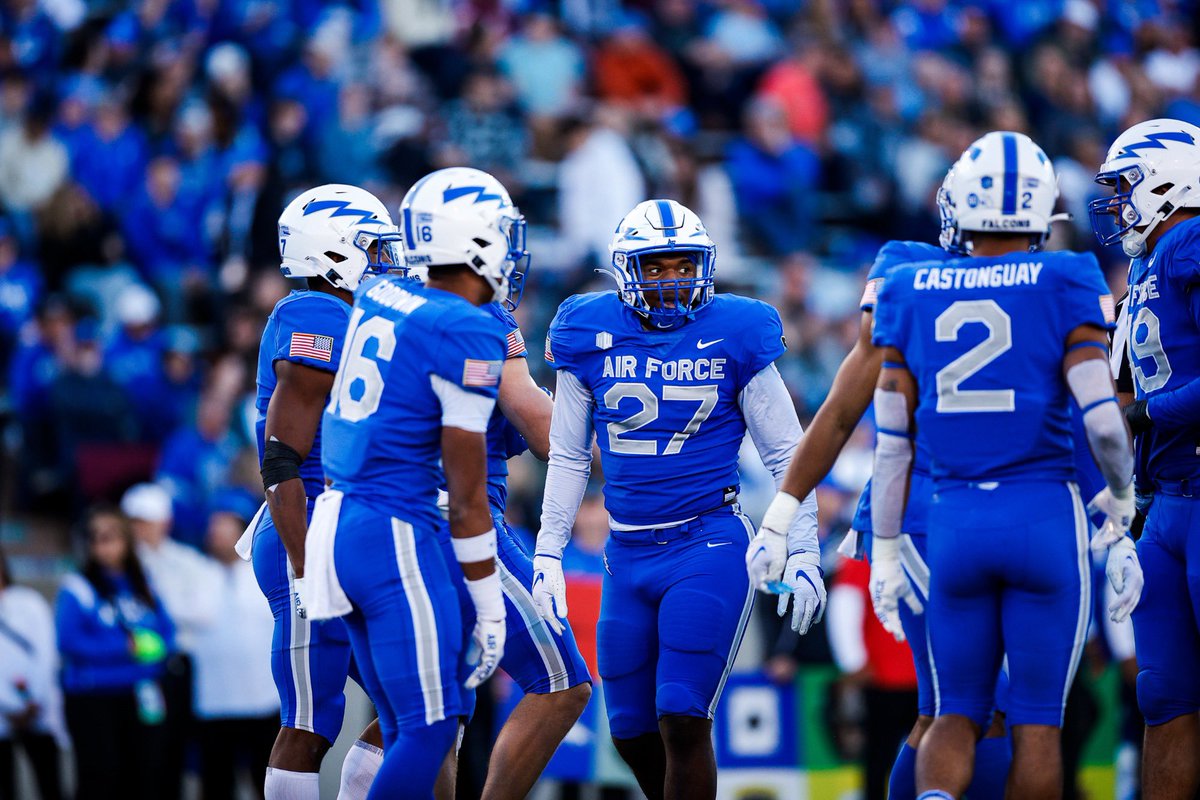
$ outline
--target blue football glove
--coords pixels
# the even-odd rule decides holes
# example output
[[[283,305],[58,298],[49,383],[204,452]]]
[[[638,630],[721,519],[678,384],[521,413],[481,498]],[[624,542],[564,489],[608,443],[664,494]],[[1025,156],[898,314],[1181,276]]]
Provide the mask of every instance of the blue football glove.
[[[777,606],[777,615],[785,616],[789,601],[794,598],[791,626],[792,630],[801,635],[806,634],[812,624],[819,623],[825,611],[827,595],[818,553],[798,552],[789,556],[783,571],[784,582],[791,588],[790,594],[780,594]]]

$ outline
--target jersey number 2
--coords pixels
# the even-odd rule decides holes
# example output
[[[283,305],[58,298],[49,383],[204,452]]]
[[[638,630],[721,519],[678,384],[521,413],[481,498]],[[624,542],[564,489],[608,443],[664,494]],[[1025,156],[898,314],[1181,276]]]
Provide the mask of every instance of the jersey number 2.
[[[618,422],[607,423],[609,451],[614,453],[634,455],[658,455],[658,444],[655,440],[623,438],[623,434],[629,433],[655,421],[659,415],[659,399],[650,387],[642,383],[620,382],[610,387],[603,397],[605,408],[616,412],[624,399],[636,399],[641,405],[641,410]],[[719,394],[719,387],[715,385],[691,386],[677,386],[669,385],[663,387],[663,401],[692,401],[700,404],[682,432],[675,432],[663,451],[662,455],[672,455],[680,452],[687,439],[698,431],[717,405]]]
[[[396,347],[395,324],[383,317],[373,317],[363,322],[364,309],[355,309],[352,314],[346,337],[346,349],[340,364],[331,393],[330,403],[327,410],[350,422],[361,421],[378,410],[384,386],[384,381],[377,360],[390,361]],[[364,352],[368,343],[372,338],[378,342],[375,359],[365,356]],[[355,398],[354,391],[356,386],[362,389]]]
[[[968,323],[982,323],[988,330],[987,338],[939,370],[936,375],[937,409],[939,413],[997,412],[1012,412],[1015,408],[1015,394],[1013,389],[962,390],[959,386],[1012,347],[1012,326],[1010,317],[994,300],[955,301],[935,320],[935,335],[938,342],[957,342],[961,328]]]

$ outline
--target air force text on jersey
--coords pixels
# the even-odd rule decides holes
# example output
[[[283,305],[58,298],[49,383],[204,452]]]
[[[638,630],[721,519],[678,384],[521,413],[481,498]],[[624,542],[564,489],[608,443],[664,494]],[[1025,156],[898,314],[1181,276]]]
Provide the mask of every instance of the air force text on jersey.
[[[1037,284],[1044,264],[1040,261],[1023,261],[972,267],[943,267],[933,266],[915,270],[913,278],[913,288],[919,290],[941,290],[1008,287],[1012,286]]]
[[[605,356],[603,370],[603,377],[620,379],[629,378],[660,378],[665,381],[722,380],[726,377],[725,372],[726,358],[710,358],[663,360],[647,356],[643,364],[637,355]]]

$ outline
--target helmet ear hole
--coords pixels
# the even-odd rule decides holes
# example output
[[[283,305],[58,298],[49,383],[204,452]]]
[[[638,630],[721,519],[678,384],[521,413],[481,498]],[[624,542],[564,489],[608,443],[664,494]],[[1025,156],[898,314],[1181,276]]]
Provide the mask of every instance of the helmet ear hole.
[[[490,246],[490,241],[477,237],[472,240],[478,247],[483,248]]]
[[[334,251],[327,251],[323,254],[328,258],[334,263],[339,263],[345,261],[346,257],[341,254]]]

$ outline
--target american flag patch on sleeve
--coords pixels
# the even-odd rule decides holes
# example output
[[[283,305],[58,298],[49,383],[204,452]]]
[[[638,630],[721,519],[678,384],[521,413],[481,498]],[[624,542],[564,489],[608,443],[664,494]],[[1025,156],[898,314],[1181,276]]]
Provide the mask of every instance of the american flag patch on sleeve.
[[[863,294],[860,303],[860,307],[865,306],[874,306],[877,300],[879,290],[883,282],[883,278],[877,278],[868,281],[865,286]]]
[[[544,358],[546,362],[553,363],[554,361],[554,357],[551,348],[551,342],[549,336],[547,336],[544,351]]]
[[[1105,323],[1114,324],[1116,315],[1114,299],[1112,294],[1107,294],[1099,296],[1099,303]]]
[[[498,385],[502,370],[503,362],[486,360],[466,359],[464,363],[463,380],[463,386],[470,387],[493,387]]]
[[[334,344],[334,340],[331,336],[294,332],[291,336],[289,351],[289,357],[304,357],[331,363]]]
[[[507,349],[506,358],[514,358],[520,356],[526,349],[525,341],[519,329],[514,329],[507,334]]]

